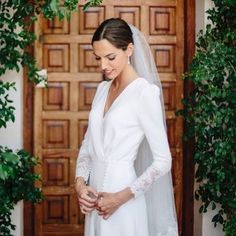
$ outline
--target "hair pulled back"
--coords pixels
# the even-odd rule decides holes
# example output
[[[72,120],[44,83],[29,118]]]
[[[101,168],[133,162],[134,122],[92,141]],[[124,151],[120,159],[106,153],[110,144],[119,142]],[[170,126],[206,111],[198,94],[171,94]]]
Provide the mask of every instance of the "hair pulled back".
[[[129,43],[133,43],[132,31],[131,30],[128,24],[123,20],[119,18],[110,18],[101,23],[95,32],[92,39],[92,44],[96,41],[98,41],[104,39],[108,40],[112,45],[119,49],[126,50]]]

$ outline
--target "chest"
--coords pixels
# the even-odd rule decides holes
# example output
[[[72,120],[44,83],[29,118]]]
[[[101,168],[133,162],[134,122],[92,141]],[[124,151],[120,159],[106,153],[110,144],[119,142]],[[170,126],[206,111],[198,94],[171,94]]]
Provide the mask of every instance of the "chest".
[[[123,93],[122,93],[113,100],[112,104],[109,105],[108,109],[106,109],[107,101],[108,103],[107,96],[108,94],[104,93],[96,102],[93,106],[90,112],[89,121],[91,123],[96,124],[100,124],[103,126],[108,126],[112,127],[116,126],[119,127],[134,126],[138,124],[137,113],[137,105],[138,107],[137,100],[137,95],[136,95],[134,90],[130,90]]]

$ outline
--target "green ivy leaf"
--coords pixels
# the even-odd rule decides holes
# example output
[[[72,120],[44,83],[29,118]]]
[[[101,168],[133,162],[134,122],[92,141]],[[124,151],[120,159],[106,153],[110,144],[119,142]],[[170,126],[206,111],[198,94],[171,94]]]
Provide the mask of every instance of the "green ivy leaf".
[[[10,164],[12,163],[13,165],[17,163],[19,159],[17,155],[13,153],[9,152],[4,152],[0,154],[1,156],[4,160],[6,162]]]

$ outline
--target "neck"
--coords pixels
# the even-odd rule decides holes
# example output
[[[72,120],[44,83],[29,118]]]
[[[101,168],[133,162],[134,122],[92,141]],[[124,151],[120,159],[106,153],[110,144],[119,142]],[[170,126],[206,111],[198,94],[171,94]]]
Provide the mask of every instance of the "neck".
[[[138,76],[136,72],[132,66],[131,65],[127,65],[124,69],[120,74],[120,75],[116,77],[113,81],[113,85],[114,89],[119,89],[126,86],[128,84],[138,77]]]

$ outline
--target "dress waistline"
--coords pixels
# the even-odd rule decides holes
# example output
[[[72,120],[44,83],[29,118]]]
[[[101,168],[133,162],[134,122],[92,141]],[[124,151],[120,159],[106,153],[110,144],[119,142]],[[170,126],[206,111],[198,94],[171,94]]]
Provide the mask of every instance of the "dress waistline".
[[[91,186],[95,188],[97,191],[101,191],[116,192],[121,190],[130,185],[136,178],[133,161],[112,160],[104,160],[92,159],[91,167],[90,182]]]
[[[92,164],[103,165],[105,166],[110,165],[121,166],[132,167],[134,166],[134,162],[133,161],[117,160],[106,160],[92,159]]]

